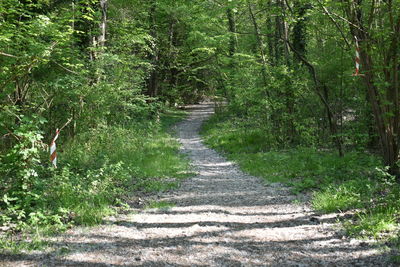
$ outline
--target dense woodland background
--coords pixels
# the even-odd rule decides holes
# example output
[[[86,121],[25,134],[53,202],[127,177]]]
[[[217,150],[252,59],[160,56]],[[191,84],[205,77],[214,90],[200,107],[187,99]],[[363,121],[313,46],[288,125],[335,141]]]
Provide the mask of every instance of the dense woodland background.
[[[399,176],[398,160],[400,144],[399,75],[400,1],[395,0],[89,0],[0,0],[0,223],[8,230],[18,231],[29,226],[97,223],[108,210],[108,204],[119,204],[128,184],[139,191],[147,188],[159,190],[166,186],[153,177],[182,176],[188,169],[186,160],[176,154],[178,146],[164,130],[182,113],[171,111],[172,107],[209,99],[223,100],[228,103],[211,123],[230,123],[225,133],[234,133],[224,139],[216,135],[213,143],[228,152],[231,147],[240,147],[240,153],[263,153],[269,151],[292,151],[296,154],[324,153],[337,154],[334,159],[314,165],[327,172],[308,186],[314,188],[330,175],[335,174],[335,185],[353,177],[373,185],[373,191],[352,191],[355,195],[369,192],[367,202],[373,199],[374,207],[386,214],[385,208],[390,202],[390,227],[398,224],[400,205],[393,176]],[[58,140],[59,168],[51,168],[47,148],[56,131],[67,123]],[[360,48],[360,75],[355,75],[355,61],[356,37]],[[294,154],[279,161],[291,165]],[[93,207],[100,207],[102,211],[93,215]],[[333,167],[340,161],[342,173]],[[268,165],[272,158],[259,165]],[[382,199],[376,200],[378,192]]]

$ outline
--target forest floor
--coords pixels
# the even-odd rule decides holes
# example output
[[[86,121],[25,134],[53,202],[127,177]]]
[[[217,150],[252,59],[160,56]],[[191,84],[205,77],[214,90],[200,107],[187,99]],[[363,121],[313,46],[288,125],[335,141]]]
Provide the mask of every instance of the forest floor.
[[[49,246],[45,251],[35,251],[17,255],[0,255],[0,266],[29,266],[33,265],[58,266],[122,266],[126,265],[155,266],[390,266],[390,255],[373,241],[352,239],[345,236],[337,223],[338,214],[321,215],[315,214],[307,204],[298,201],[299,196],[293,195],[288,188],[280,184],[265,184],[261,179],[245,174],[233,163],[203,145],[199,133],[202,122],[213,113],[213,104],[202,104],[187,107],[191,113],[187,119],[176,126],[177,133],[182,144],[182,152],[188,155],[197,174],[195,177],[183,181],[179,189],[153,196],[147,208],[132,207],[130,212],[107,218],[103,224],[95,227],[80,227],[71,229],[61,235],[48,238]]]

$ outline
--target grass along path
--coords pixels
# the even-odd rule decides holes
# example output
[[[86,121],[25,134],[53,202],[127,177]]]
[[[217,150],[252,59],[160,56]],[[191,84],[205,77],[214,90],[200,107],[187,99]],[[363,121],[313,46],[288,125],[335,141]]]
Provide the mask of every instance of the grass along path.
[[[236,118],[227,110],[221,110],[206,122],[201,129],[206,144],[219,151],[238,164],[247,173],[263,178],[266,183],[279,182],[291,186],[291,190],[300,197],[306,194],[310,196],[310,201],[314,209],[322,213],[341,212],[349,213],[342,221],[348,235],[364,238],[374,238],[388,245],[391,249],[399,251],[400,241],[398,233],[400,229],[400,187],[393,176],[389,175],[376,155],[367,152],[354,149],[346,152],[344,157],[339,157],[337,151],[312,148],[290,148],[285,149],[274,147],[269,130],[246,120]],[[400,259],[397,255],[396,262]]]
[[[73,228],[63,235],[48,239],[52,246],[48,251],[34,253],[3,259],[1,263],[11,266],[34,264],[52,266],[69,265],[80,266],[121,266],[125,265],[156,266],[263,266],[267,265],[282,266],[324,265],[347,266],[351,265],[366,266],[390,266],[387,255],[369,242],[344,238],[340,231],[335,230],[335,214],[317,217],[307,205],[293,203],[296,198],[289,189],[278,183],[266,185],[260,179],[243,173],[237,166],[203,144],[198,133],[202,122],[213,113],[213,106],[209,104],[190,106],[191,114],[177,129],[183,153],[187,154],[198,174],[194,177],[184,181],[179,189],[161,194],[145,209],[132,209],[130,213],[108,218],[103,225],[89,228]]]
[[[39,178],[30,189],[31,195],[5,195],[0,197],[5,200],[10,199],[7,206],[3,204],[0,210],[0,253],[14,253],[25,250],[39,249],[45,245],[43,236],[59,232],[77,225],[91,226],[101,223],[105,217],[114,214],[119,210],[125,209],[125,203],[135,203],[140,202],[143,195],[149,195],[175,188],[179,185],[179,180],[192,176],[188,159],[179,153],[180,144],[173,135],[172,127],[187,116],[187,112],[177,110],[163,109],[157,122],[154,117],[139,121],[126,121],[125,125],[102,125],[83,134],[78,135],[72,142],[60,144],[59,163],[58,169],[51,169],[39,174]],[[49,153],[45,153],[43,162],[47,162]]]

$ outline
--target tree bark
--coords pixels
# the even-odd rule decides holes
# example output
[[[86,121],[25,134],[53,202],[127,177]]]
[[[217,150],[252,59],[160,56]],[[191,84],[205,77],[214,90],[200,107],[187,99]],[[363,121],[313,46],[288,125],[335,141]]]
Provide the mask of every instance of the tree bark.
[[[386,6],[387,10],[383,12],[389,16],[388,20],[390,27],[389,38],[385,40],[386,43],[382,43],[378,40],[374,39],[371,34],[373,30],[372,25],[378,26],[381,22],[381,18],[376,17],[375,6],[372,7],[368,17],[365,17],[362,7],[362,0],[353,0],[346,4],[346,8],[350,30],[353,35],[359,40],[362,78],[365,84],[375,121],[376,128],[379,134],[384,164],[389,167],[390,173],[394,175],[400,180],[400,171],[398,165],[400,144],[399,140],[400,134],[399,125],[400,121],[399,98],[399,84],[398,80],[399,66],[398,60],[399,48],[400,20],[400,13],[394,19],[393,8],[389,0]],[[383,77],[388,86],[379,86],[376,82],[379,76]],[[373,58],[373,45],[381,47],[374,53],[380,53],[380,56]],[[382,74],[378,73],[381,68]],[[379,69],[377,65],[383,66]],[[386,44],[389,39],[389,46]],[[374,29],[380,31],[383,29]],[[374,59],[378,61],[376,64]]]
[[[338,135],[338,128],[337,126],[338,122],[337,117],[331,107],[328,97],[329,93],[329,89],[326,84],[321,81],[318,77],[314,66],[303,56],[299,52],[295,50],[293,45],[287,42],[289,48],[293,51],[300,61],[304,63],[304,64],[308,69],[312,77],[313,81],[315,85],[315,92],[321,101],[325,108],[326,114],[327,116],[330,133],[338,150],[339,156],[344,156],[343,144],[342,140]]]
[[[287,6],[284,0],[277,0],[276,3],[277,7],[281,9],[281,14],[276,16],[275,25],[276,28],[275,33],[276,42],[275,40],[275,60],[277,65],[284,63],[289,66],[290,65],[289,50],[290,50],[286,41],[289,40],[289,30],[288,25],[284,18],[286,13]]]
[[[226,10],[228,21],[228,29],[230,33],[229,52],[229,56],[232,57],[233,57],[236,52],[237,44],[236,29],[236,25],[234,13],[232,9],[233,8],[227,8],[227,12]]]
[[[151,71],[150,76],[147,83],[147,95],[151,96],[152,97],[156,97],[158,94],[158,70],[159,60],[157,42],[158,37],[157,34],[156,16],[155,16],[157,5],[157,0],[152,0],[151,6],[150,7],[149,16],[150,34],[153,39],[151,52],[149,55],[149,59],[153,67]]]
[[[176,59],[177,55],[175,49],[177,45],[177,35],[176,28],[177,20],[173,17],[172,16],[170,20],[169,31],[169,42],[170,48],[169,46],[170,62],[169,70],[170,74],[170,86],[174,88],[175,87],[177,87],[178,83],[177,77],[178,73],[178,70],[175,64]]]
[[[266,72],[267,62],[265,54],[264,46],[259,27],[255,16],[250,2],[248,0],[247,3],[250,16],[254,29],[254,33],[256,37],[257,45],[260,54],[260,58],[262,66],[261,73],[262,71],[263,84],[265,88],[267,85],[267,74]]]
[[[297,22],[295,24],[293,28],[293,45],[297,52],[303,56],[305,56],[306,52],[306,20],[304,16],[305,16],[306,12],[309,7],[305,4],[299,3],[299,1],[295,1],[294,7],[296,15]],[[299,63],[297,56],[295,56],[295,61],[296,59]]]
[[[108,4],[108,0],[100,0],[100,1],[101,21],[99,26],[100,30],[100,34],[98,37],[98,46],[100,47],[104,47],[106,42],[106,38],[107,22],[107,14]]]
[[[231,7],[227,7],[226,13],[228,21],[228,31],[230,35],[229,38],[229,49],[228,47],[229,62],[228,64],[229,68],[228,75],[231,76],[227,81],[228,85],[227,87],[223,82],[221,82],[224,94],[224,95],[229,103],[231,101],[233,97],[233,93],[231,92],[231,88],[233,88],[232,83],[233,77],[236,69],[234,56],[236,52],[237,48],[238,42],[236,34],[237,31],[236,26],[235,15]],[[220,80],[223,81],[222,74]]]

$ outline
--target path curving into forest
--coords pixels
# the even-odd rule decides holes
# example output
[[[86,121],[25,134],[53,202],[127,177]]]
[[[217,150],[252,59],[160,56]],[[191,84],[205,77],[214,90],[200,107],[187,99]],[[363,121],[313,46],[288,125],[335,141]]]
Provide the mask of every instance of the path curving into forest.
[[[109,219],[105,225],[89,228],[75,228],[60,236],[52,238],[53,250],[34,254],[21,256],[17,259],[11,259],[2,262],[8,266],[27,265],[68,266],[237,266],[389,266],[388,257],[370,243],[346,238],[334,227],[335,215],[317,217],[306,205],[293,204],[296,197],[291,194],[287,188],[279,184],[265,185],[262,180],[243,173],[237,166],[203,144],[198,132],[203,121],[213,113],[213,105],[207,103],[187,107],[191,112],[189,117],[177,126],[177,131],[182,147],[182,152],[187,154],[198,174],[194,177],[184,181],[179,189],[161,195],[158,200],[176,204],[170,209],[147,209]]]

